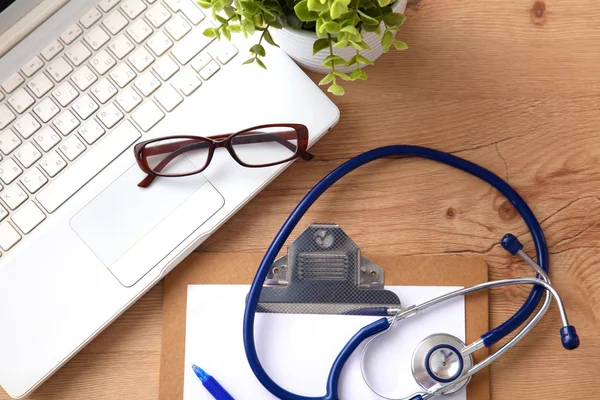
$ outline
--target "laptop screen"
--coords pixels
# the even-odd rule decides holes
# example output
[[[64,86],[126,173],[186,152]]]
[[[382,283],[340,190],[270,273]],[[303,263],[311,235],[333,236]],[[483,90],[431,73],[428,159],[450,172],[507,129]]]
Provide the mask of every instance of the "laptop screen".
[[[53,3],[57,3],[57,0],[0,0],[0,56],[2,55],[18,42],[23,36],[28,34],[33,29],[43,21],[35,21],[30,16],[26,17],[28,13],[32,11],[37,6],[44,2]],[[14,26],[17,29],[9,29]]]

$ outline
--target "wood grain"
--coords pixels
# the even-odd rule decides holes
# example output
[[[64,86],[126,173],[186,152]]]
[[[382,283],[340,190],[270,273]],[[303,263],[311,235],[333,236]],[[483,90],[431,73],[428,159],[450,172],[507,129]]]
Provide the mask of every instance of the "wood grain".
[[[204,244],[199,251],[228,252],[263,252],[292,208],[322,176],[351,156],[380,145],[404,143],[431,146],[477,162],[509,181],[526,199],[544,226],[551,252],[551,278],[563,296],[572,321],[580,332],[583,347],[574,353],[561,350],[558,332],[559,320],[555,306],[529,336],[491,368],[492,399],[560,399],[585,398],[600,391],[600,383],[594,375],[600,365],[600,321],[600,172],[600,8],[591,0],[560,1],[556,0],[409,0],[408,19],[399,36],[411,46],[407,52],[386,54],[370,69],[368,82],[346,83],[346,96],[334,99],[342,111],[341,123],[312,148],[317,157],[309,163],[297,162]],[[481,255],[490,266],[493,279],[531,274],[525,265],[502,251],[497,241],[508,231],[519,235],[532,253],[531,239],[514,209],[496,191],[462,173],[424,160],[381,160],[351,174],[322,197],[304,219],[299,229],[314,221],[338,222],[365,251],[409,255],[464,253]],[[31,396],[35,399],[157,399],[162,290],[160,284]],[[527,295],[527,288],[513,287],[491,291],[491,324],[501,323],[515,311]]]

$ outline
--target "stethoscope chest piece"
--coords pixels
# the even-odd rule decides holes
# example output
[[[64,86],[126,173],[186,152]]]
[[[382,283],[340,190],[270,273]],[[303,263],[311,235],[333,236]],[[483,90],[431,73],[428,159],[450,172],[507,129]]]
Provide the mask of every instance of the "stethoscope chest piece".
[[[471,354],[463,358],[461,352],[466,346],[462,341],[452,335],[444,334],[435,334],[426,338],[418,345],[413,354],[412,361],[412,372],[415,379],[422,388],[428,391],[441,384],[448,384],[458,379],[473,366],[473,359]],[[455,385],[451,385],[446,389],[441,392],[447,395],[457,392],[469,383],[470,378]]]

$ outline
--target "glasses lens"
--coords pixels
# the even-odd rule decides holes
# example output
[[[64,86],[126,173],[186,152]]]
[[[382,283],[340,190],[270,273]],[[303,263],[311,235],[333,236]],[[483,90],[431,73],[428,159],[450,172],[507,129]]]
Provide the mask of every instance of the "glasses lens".
[[[163,139],[146,145],[143,151],[145,157],[151,170],[158,175],[167,176],[178,176],[197,172],[203,169],[206,165],[209,153],[209,146],[207,142],[201,139],[182,138],[177,138]]]
[[[298,136],[296,130],[289,127],[278,127],[260,128],[239,134],[234,137],[231,142],[233,150],[239,159],[245,164],[253,166],[259,166],[282,162],[289,160],[296,155],[298,148]]]

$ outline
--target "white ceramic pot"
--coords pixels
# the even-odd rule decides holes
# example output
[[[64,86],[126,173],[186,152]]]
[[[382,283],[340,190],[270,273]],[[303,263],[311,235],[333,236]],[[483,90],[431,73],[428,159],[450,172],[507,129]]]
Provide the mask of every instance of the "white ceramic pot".
[[[321,65],[322,61],[330,54],[327,48],[313,56],[313,44],[318,38],[315,32],[303,30],[296,30],[284,27],[283,29],[274,29],[270,30],[275,42],[293,59],[301,66],[307,69],[325,74],[331,70]],[[364,40],[371,48],[371,50],[363,50],[359,53],[370,60],[374,61],[383,54],[383,49],[381,45],[381,37],[372,32],[364,32]],[[356,54],[356,50],[352,47],[339,49],[334,47],[334,54],[338,55],[347,60],[351,58]],[[404,13],[407,5],[407,0],[399,0],[391,6],[394,12]],[[345,68],[335,68],[347,73],[352,71],[355,67],[349,67]]]

